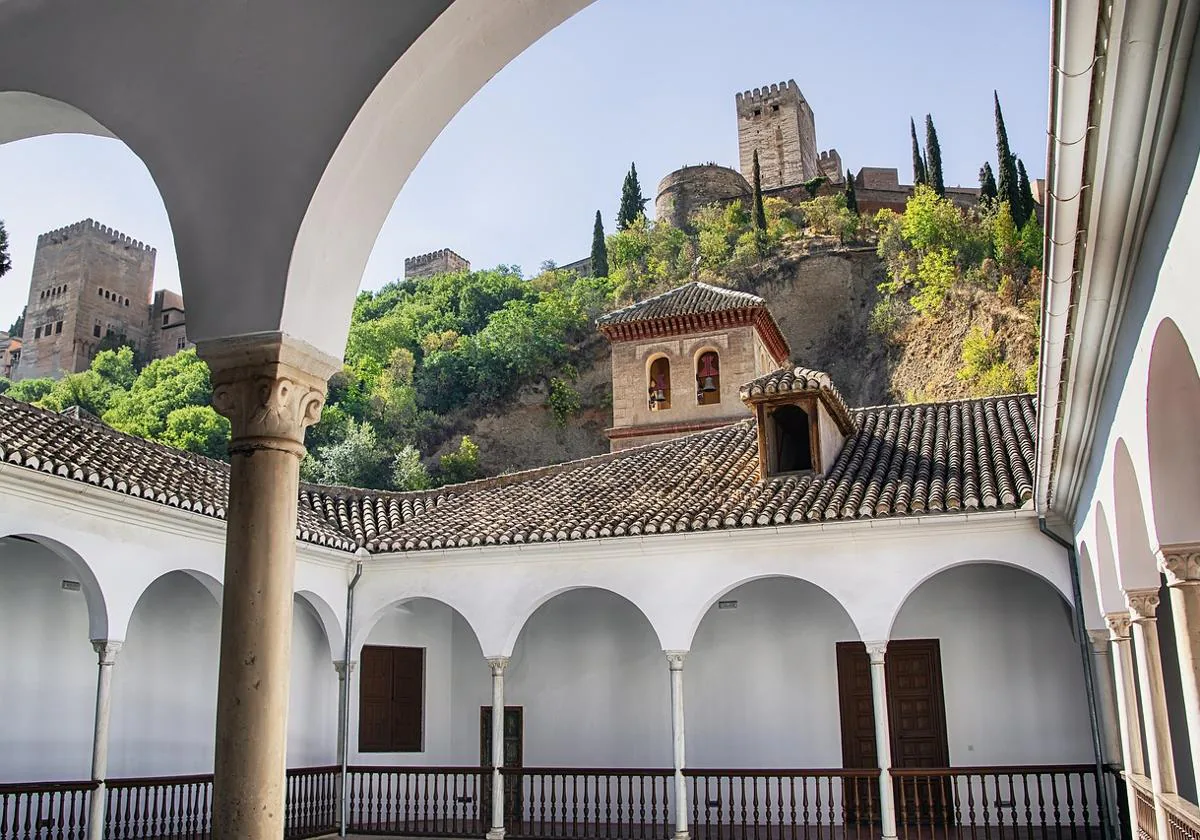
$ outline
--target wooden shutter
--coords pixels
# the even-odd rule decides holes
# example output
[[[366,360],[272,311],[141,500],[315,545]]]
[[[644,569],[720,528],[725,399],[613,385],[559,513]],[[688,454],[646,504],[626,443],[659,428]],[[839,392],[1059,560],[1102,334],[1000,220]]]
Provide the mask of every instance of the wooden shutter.
[[[364,752],[420,752],[423,744],[424,648],[364,646],[360,658],[359,751]]]

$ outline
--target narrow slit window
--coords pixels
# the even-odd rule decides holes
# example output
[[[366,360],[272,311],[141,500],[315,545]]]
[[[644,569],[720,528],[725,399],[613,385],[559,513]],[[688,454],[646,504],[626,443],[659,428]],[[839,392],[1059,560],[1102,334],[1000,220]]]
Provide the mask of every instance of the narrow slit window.
[[[650,410],[655,411],[669,409],[671,402],[670,364],[668,358],[660,357],[651,364],[648,389],[649,405]]]

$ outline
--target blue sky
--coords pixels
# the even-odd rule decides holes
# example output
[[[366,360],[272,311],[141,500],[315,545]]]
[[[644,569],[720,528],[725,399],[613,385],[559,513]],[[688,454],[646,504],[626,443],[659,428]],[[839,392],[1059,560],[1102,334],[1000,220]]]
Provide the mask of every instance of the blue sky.
[[[734,92],[794,78],[814,109],[819,148],[837,147],[847,167],[896,166],[903,180],[912,178],[908,118],[932,113],[938,129],[948,184],[975,185],[981,162],[995,158],[991,90],[999,91],[1012,146],[1035,178],[1045,174],[1049,4],[1032,0],[909,0],[598,0],[517,58],[474,97],[436,140],[398,197],[363,276],[363,288],[376,288],[403,273],[403,257],[449,246],[479,267],[517,263],[530,275],[544,259],[565,263],[588,254],[594,213],[599,208],[611,233],[622,178],[633,160],[651,201],[659,178],[681,165],[711,160],[737,167]],[[169,222],[156,188],[143,164],[118,141],[59,135],[0,146],[0,214],[8,228],[14,269],[0,280],[0,329],[7,327],[25,304],[37,235],[90,216],[158,248],[156,286],[179,289]]]

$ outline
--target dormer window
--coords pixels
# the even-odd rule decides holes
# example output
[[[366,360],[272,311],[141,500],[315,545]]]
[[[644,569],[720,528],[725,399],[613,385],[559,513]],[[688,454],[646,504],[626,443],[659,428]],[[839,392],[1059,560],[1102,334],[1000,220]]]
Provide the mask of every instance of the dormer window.
[[[811,470],[814,462],[812,447],[811,419],[808,413],[798,405],[788,404],[779,406],[769,411],[769,471],[774,474]]]
[[[718,352],[708,351],[701,354],[697,361],[696,373],[697,391],[697,405],[709,405],[721,403],[720,365]]]
[[[659,357],[652,362],[649,373],[648,402],[650,410],[657,411],[670,408],[671,393],[670,370],[670,361],[665,357]]]

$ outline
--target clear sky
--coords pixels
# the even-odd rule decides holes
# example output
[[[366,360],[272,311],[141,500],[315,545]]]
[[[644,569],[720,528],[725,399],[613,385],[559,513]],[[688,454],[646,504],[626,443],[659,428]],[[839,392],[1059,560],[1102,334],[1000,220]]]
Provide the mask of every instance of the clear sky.
[[[404,257],[448,246],[481,268],[503,263],[521,265],[528,276],[547,258],[563,263],[588,255],[595,210],[600,209],[611,233],[623,175],[634,160],[651,203],[660,177],[683,164],[709,161],[738,166],[734,93],[794,77],[815,112],[818,148],[837,147],[847,167],[894,166],[911,181],[909,118],[932,113],[938,129],[947,184],[976,185],[979,165],[995,156],[991,91],[999,90],[1011,143],[1034,179],[1045,174],[1049,3],[1032,0],[686,0],[599,0],[516,58],[473,98],[436,140],[398,197],[363,276],[363,288],[375,288],[402,274]],[[37,234],[90,217],[158,248],[156,286],[180,288],[169,223],[156,187],[142,163],[117,140],[57,135],[0,146],[0,212],[9,232],[13,268],[0,282],[0,330],[8,326],[25,304]]]

